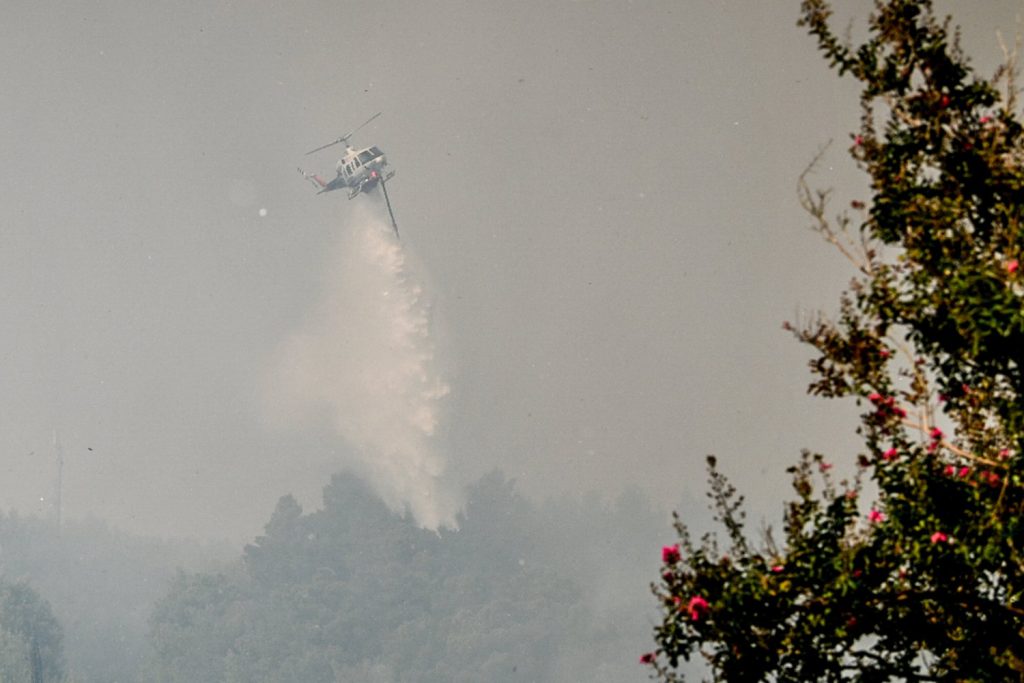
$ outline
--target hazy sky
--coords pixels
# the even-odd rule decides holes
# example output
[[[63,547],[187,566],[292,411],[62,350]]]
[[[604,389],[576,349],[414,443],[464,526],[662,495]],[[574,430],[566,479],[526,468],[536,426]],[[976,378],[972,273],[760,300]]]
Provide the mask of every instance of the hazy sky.
[[[794,196],[797,177],[822,144],[835,140],[813,180],[837,188],[837,207],[862,194],[862,180],[844,154],[858,115],[853,84],[836,79],[795,21],[799,3],[712,0],[660,2],[347,2],[319,0],[146,3],[102,0],[54,9],[44,3],[6,0],[0,30],[0,384],[0,509],[46,510],[55,487],[52,431],[59,428],[66,452],[64,499],[69,516],[99,515],[127,529],[164,534],[242,537],[258,533],[279,496],[291,491],[312,506],[332,470],[370,462],[329,420],[281,421],[274,377],[291,340],[313,328],[324,306],[357,336],[366,318],[331,297],[352,257],[346,250],[368,197],[316,196],[294,168],[332,173],[335,150],[302,156],[383,111],[353,142],[383,147],[397,173],[389,188],[403,236],[402,251],[429,313],[430,369],[448,389],[432,447],[449,490],[497,465],[536,496],[640,486],[668,506],[703,489],[703,455],[716,452],[758,509],[773,513],[787,483],[783,470],[804,446],[840,455],[854,448],[852,409],[805,398],[807,352],[779,328],[801,310],[834,309],[836,294],[852,273],[810,230]],[[973,3],[960,17],[968,50],[988,75],[998,55],[996,29],[1012,37],[1020,1]],[[839,2],[845,14],[864,13],[870,2]],[[341,384],[356,404],[361,388]]]

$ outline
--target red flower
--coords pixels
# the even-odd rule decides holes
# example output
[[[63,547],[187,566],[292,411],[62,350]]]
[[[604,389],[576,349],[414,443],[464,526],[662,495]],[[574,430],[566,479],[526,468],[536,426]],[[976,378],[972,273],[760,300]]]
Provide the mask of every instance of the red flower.
[[[1008,273],[1011,274],[1015,273],[1019,268],[1019,263],[1017,259],[1012,259],[1006,263],[1005,267]]]
[[[898,451],[895,447],[891,447],[882,454],[882,458],[887,461],[895,460],[898,456]]]
[[[880,523],[886,520],[886,515],[876,509],[872,508],[868,515],[868,518],[871,523]]]
[[[943,436],[943,432],[937,427],[933,427],[930,431],[930,435],[933,440],[940,440]]]
[[[907,415],[906,411],[902,408],[896,405],[894,397],[886,397],[877,392],[873,392],[867,395],[868,400],[877,406],[876,414],[881,418],[887,417],[891,414],[903,418]]]
[[[970,472],[970,468],[966,466],[962,466],[959,471],[959,477],[963,478],[967,476],[968,476],[969,472]]]
[[[644,665],[648,665],[654,662],[655,657],[654,653],[649,652],[641,655],[639,659],[639,663]]]
[[[700,619],[708,610],[709,604],[702,596],[695,596],[690,599],[688,607],[691,620],[696,621]]]
[[[933,544],[944,542],[948,542],[948,536],[941,531],[936,531],[931,535],[930,539]]]
[[[665,564],[675,564],[679,562],[681,558],[679,546],[675,545],[662,547],[662,562]]]
[[[771,566],[771,571],[774,573],[780,573],[784,571],[784,566],[780,564],[779,564]]]
[[[947,465],[944,469],[944,474],[947,476],[954,476],[955,472],[955,467],[951,464]]]
[[[949,96],[944,94],[941,98],[940,103],[943,108],[948,107],[951,101],[950,97]]]

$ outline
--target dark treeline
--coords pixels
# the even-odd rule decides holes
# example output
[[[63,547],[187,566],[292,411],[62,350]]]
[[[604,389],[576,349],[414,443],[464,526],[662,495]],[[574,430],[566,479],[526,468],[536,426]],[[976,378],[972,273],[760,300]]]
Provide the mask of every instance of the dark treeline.
[[[609,504],[596,498],[532,506],[517,493],[512,482],[495,472],[470,488],[458,531],[431,532],[418,528],[412,519],[392,512],[356,478],[338,475],[325,490],[323,509],[306,514],[291,496],[282,497],[262,536],[246,547],[237,573],[179,575],[153,613],[154,679],[166,683],[205,681],[407,682],[600,681],[645,680],[635,657],[651,628],[640,607],[648,594],[643,568],[656,566],[657,558],[647,557],[666,521],[636,493]]]
[[[281,497],[263,533],[230,561],[222,549],[133,538],[98,525],[70,525],[59,536],[52,522],[9,516],[0,520],[0,553],[4,577],[37,591],[50,605],[63,630],[63,665],[69,682],[245,683],[358,681],[365,683],[440,681],[644,681],[647,675],[635,658],[645,648],[656,615],[643,613],[649,598],[648,578],[660,559],[650,554],[669,533],[669,517],[634,491],[611,501],[595,496],[530,504],[501,473],[492,473],[470,487],[457,530],[425,531],[408,517],[391,511],[355,477],[338,474],[325,489],[322,509],[306,513],[292,496]]]

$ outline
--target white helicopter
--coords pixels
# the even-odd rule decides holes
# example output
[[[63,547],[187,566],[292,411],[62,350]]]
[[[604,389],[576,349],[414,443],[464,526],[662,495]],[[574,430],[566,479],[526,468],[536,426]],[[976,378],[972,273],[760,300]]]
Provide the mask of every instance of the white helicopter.
[[[379,147],[373,146],[361,149],[355,149],[348,144],[348,140],[358,131],[381,115],[379,111],[352,131],[331,142],[305,153],[312,154],[337,144],[345,142],[346,150],[345,155],[337,162],[336,177],[328,182],[316,174],[309,174],[298,168],[300,174],[314,185],[320,194],[344,188],[349,189],[348,198],[352,199],[362,192],[372,191],[379,184],[382,188],[396,236],[398,231],[387,193],[386,182],[394,176],[394,171],[387,170],[388,163],[386,157]]]

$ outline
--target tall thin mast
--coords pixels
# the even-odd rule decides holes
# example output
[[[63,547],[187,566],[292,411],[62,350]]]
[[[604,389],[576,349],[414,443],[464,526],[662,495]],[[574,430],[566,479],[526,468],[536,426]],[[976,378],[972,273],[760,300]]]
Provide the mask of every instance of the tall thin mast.
[[[55,502],[55,512],[58,531],[62,529],[63,512],[62,507],[63,472],[64,462],[64,455],[62,445],[57,430],[54,428],[53,439],[57,469],[56,479]]]

